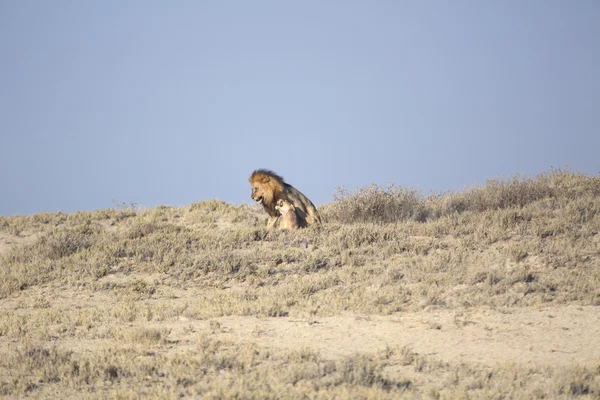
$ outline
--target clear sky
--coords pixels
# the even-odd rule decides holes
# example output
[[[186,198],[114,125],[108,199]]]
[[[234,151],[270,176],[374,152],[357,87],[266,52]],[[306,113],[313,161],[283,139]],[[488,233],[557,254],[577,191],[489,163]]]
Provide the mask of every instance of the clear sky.
[[[560,166],[595,176],[600,170],[600,0],[415,1],[154,1],[2,0],[0,4],[0,215],[110,208],[118,201],[152,207],[160,204],[178,206],[214,198],[234,203],[251,202],[248,177],[254,168],[272,168],[319,205],[330,202],[335,188],[344,184],[348,189],[389,182],[430,192],[485,184],[486,178],[532,175]]]

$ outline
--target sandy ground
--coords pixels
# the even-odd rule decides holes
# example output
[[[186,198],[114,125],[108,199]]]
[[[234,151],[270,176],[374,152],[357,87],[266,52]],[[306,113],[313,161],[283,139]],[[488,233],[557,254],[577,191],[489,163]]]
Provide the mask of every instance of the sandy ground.
[[[521,365],[544,366],[576,364],[589,365],[600,363],[600,307],[588,306],[562,305],[536,308],[512,308],[453,310],[432,308],[417,312],[403,312],[388,316],[364,315],[318,316],[266,318],[233,316],[207,319],[195,319],[182,316],[161,321],[137,321],[119,325],[125,328],[164,328],[170,330],[168,338],[172,345],[162,349],[167,353],[184,352],[197,344],[208,331],[214,339],[256,343],[260,347],[289,350],[307,348],[319,352],[323,358],[336,360],[358,353],[370,353],[384,350],[388,347],[407,347],[417,354],[449,363],[472,363],[492,366],[498,364],[513,363]],[[82,310],[100,308],[109,312],[115,305],[115,299],[103,293],[72,292],[45,287],[29,292],[26,304],[41,299],[49,299],[49,308]],[[197,292],[181,290],[172,298],[152,299],[153,303],[163,303],[172,306],[189,304],[197,300]],[[11,310],[17,314],[25,315],[37,311],[23,304],[23,296],[0,300],[0,310]],[[72,348],[83,348],[93,351],[104,341],[68,338],[62,344]]]
[[[373,352],[396,346],[408,346],[416,353],[449,362],[472,362],[485,364],[508,363],[545,365],[577,362],[585,364],[600,361],[600,310],[595,307],[564,306],[538,309],[472,310],[463,314],[446,310],[431,310],[414,313],[401,313],[391,316],[340,316],[311,319],[279,318],[228,317],[215,319],[221,325],[220,329],[223,336],[236,341],[251,341],[261,346],[291,349],[308,348],[315,350],[327,359],[337,359],[359,352]],[[196,325],[199,330],[207,323],[203,321],[193,322],[181,317],[179,323],[168,325],[172,329],[171,338],[183,343],[191,340],[189,327]]]
[[[232,316],[203,320],[181,317],[159,322],[132,322],[128,327],[165,328],[170,329],[169,340],[172,344],[163,350],[168,353],[184,351],[191,346],[196,346],[202,335],[211,330],[215,338],[244,342],[253,342],[262,347],[288,349],[308,348],[317,351],[326,359],[338,359],[358,353],[369,353],[384,350],[388,347],[408,347],[417,354],[452,363],[461,362],[488,365],[511,363],[522,365],[600,364],[600,307],[568,305],[558,305],[535,308],[486,308],[459,310],[431,308],[418,312],[403,312],[388,316],[360,315],[346,315],[327,317],[318,316],[266,318]],[[115,305],[115,299],[101,292],[74,292],[60,288],[40,287],[31,289],[25,296],[16,295],[0,300],[0,309],[22,314],[36,311],[23,305],[24,296],[29,303],[39,299],[49,299],[49,307],[80,309],[106,308],[107,312]],[[180,290],[165,297],[151,300],[157,302],[188,304],[198,300],[194,290]],[[0,237],[0,253],[13,246],[30,242],[32,236],[18,238],[6,236]],[[103,346],[99,341],[70,338],[64,344],[72,348],[86,348],[93,351],[93,347]]]
[[[6,252],[10,249],[15,246],[19,246],[31,243],[37,239],[41,236],[39,233],[21,232],[18,236],[0,232],[0,255]]]

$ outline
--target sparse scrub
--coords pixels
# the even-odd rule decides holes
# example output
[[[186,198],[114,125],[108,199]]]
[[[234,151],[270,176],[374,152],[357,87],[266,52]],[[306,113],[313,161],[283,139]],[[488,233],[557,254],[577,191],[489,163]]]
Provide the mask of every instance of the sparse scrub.
[[[82,232],[75,230],[61,230],[42,237],[40,239],[36,244],[40,257],[44,257],[50,260],[57,260],[88,248],[92,246],[94,238],[92,237],[93,233]]]
[[[556,202],[562,200],[574,201],[581,199],[592,200],[600,194],[600,177],[591,177],[562,170],[554,170],[534,177],[525,177],[515,176],[507,180],[497,179],[489,179],[486,186],[468,189],[458,193],[434,193],[424,198],[418,190],[399,187],[390,184],[386,189],[373,185],[350,192],[343,188],[337,188],[334,197],[334,203],[326,206],[324,212],[328,220],[344,223],[387,223],[410,220],[420,222],[443,217],[454,213],[494,211],[506,209],[521,209],[530,204],[546,199]],[[574,212],[575,218],[591,218],[597,215],[597,210],[578,206]],[[514,210],[508,217],[515,214]],[[505,221],[510,224],[510,219]]]
[[[153,328],[149,329],[145,328],[139,328],[123,333],[122,338],[126,342],[130,343],[135,345],[146,346],[158,345],[167,343],[167,337],[170,333],[168,329],[159,329]]]
[[[326,220],[338,221],[344,223],[387,223],[407,220],[411,219],[420,222],[425,221],[428,215],[420,191],[390,185],[385,189],[375,185],[350,192],[343,188],[337,188],[334,194],[334,203],[326,209]]]
[[[47,398],[58,392],[76,397],[82,391],[89,398],[121,397],[294,398],[303,397],[423,398],[598,398],[600,373],[597,367],[564,365],[526,367],[510,365],[483,366],[475,363],[444,362],[406,346],[375,353],[355,348],[356,355],[331,359],[308,347],[289,350],[258,346],[245,341],[271,337],[269,329],[255,329],[255,334],[244,333],[226,322],[232,318],[256,318],[256,326],[269,319],[289,325],[302,320],[306,335],[323,327],[325,319],[348,315],[388,318],[422,312],[428,333],[442,335],[452,329],[470,329],[473,325],[466,316],[443,323],[427,314],[433,310],[451,310],[463,315],[483,309],[500,310],[551,307],[600,306],[600,178],[555,170],[537,177],[490,181],[485,187],[424,197],[417,191],[391,186],[385,189],[375,186],[353,192],[339,191],[334,202],[319,208],[325,221],[322,227],[289,232],[266,230],[264,212],[259,206],[231,205],[215,199],[178,208],[163,206],[148,210],[126,205],[116,209],[71,213],[43,213],[32,216],[0,217],[0,265],[0,392],[0,396]],[[400,321],[397,327],[399,334],[408,326]]]

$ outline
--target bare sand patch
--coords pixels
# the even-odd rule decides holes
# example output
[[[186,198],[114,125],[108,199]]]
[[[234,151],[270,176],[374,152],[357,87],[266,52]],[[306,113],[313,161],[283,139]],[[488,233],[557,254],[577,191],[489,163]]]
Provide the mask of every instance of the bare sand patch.
[[[489,365],[500,363],[508,363],[546,365],[570,363],[592,363],[600,361],[600,309],[595,307],[561,306],[538,309],[525,308],[497,310],[487,309],[459,312],[448,310],[439,310],[400,314],[392,316],[357,316],[353,315],[317,318],[313,322],[308,319],[282,318],[227,317],[216,319],[221,325],[224,336],[232,339],[253,341],[261,346],[291,349],[306,347],[319,352],[326,358],[337,359],[350,356],[355,353],[381,351],[388,347],[407,346],[417,353],[434,357],[449,362],[471,362]]]
[[[0,232],[0,255],[4,254],[9,251],[12,247],[20,246],[31,243],[37,239],[42,235],[38,233],[22,233],[18,235],[14,235],[9,233]]]

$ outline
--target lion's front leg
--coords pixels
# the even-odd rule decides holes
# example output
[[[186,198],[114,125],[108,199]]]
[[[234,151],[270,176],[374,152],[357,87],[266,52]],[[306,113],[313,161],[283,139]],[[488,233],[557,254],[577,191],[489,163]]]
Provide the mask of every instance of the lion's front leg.
[[[278,216],[269,216],[267,223],[267,229],[271,229],[275,227],[277,222],[279,218]]]

